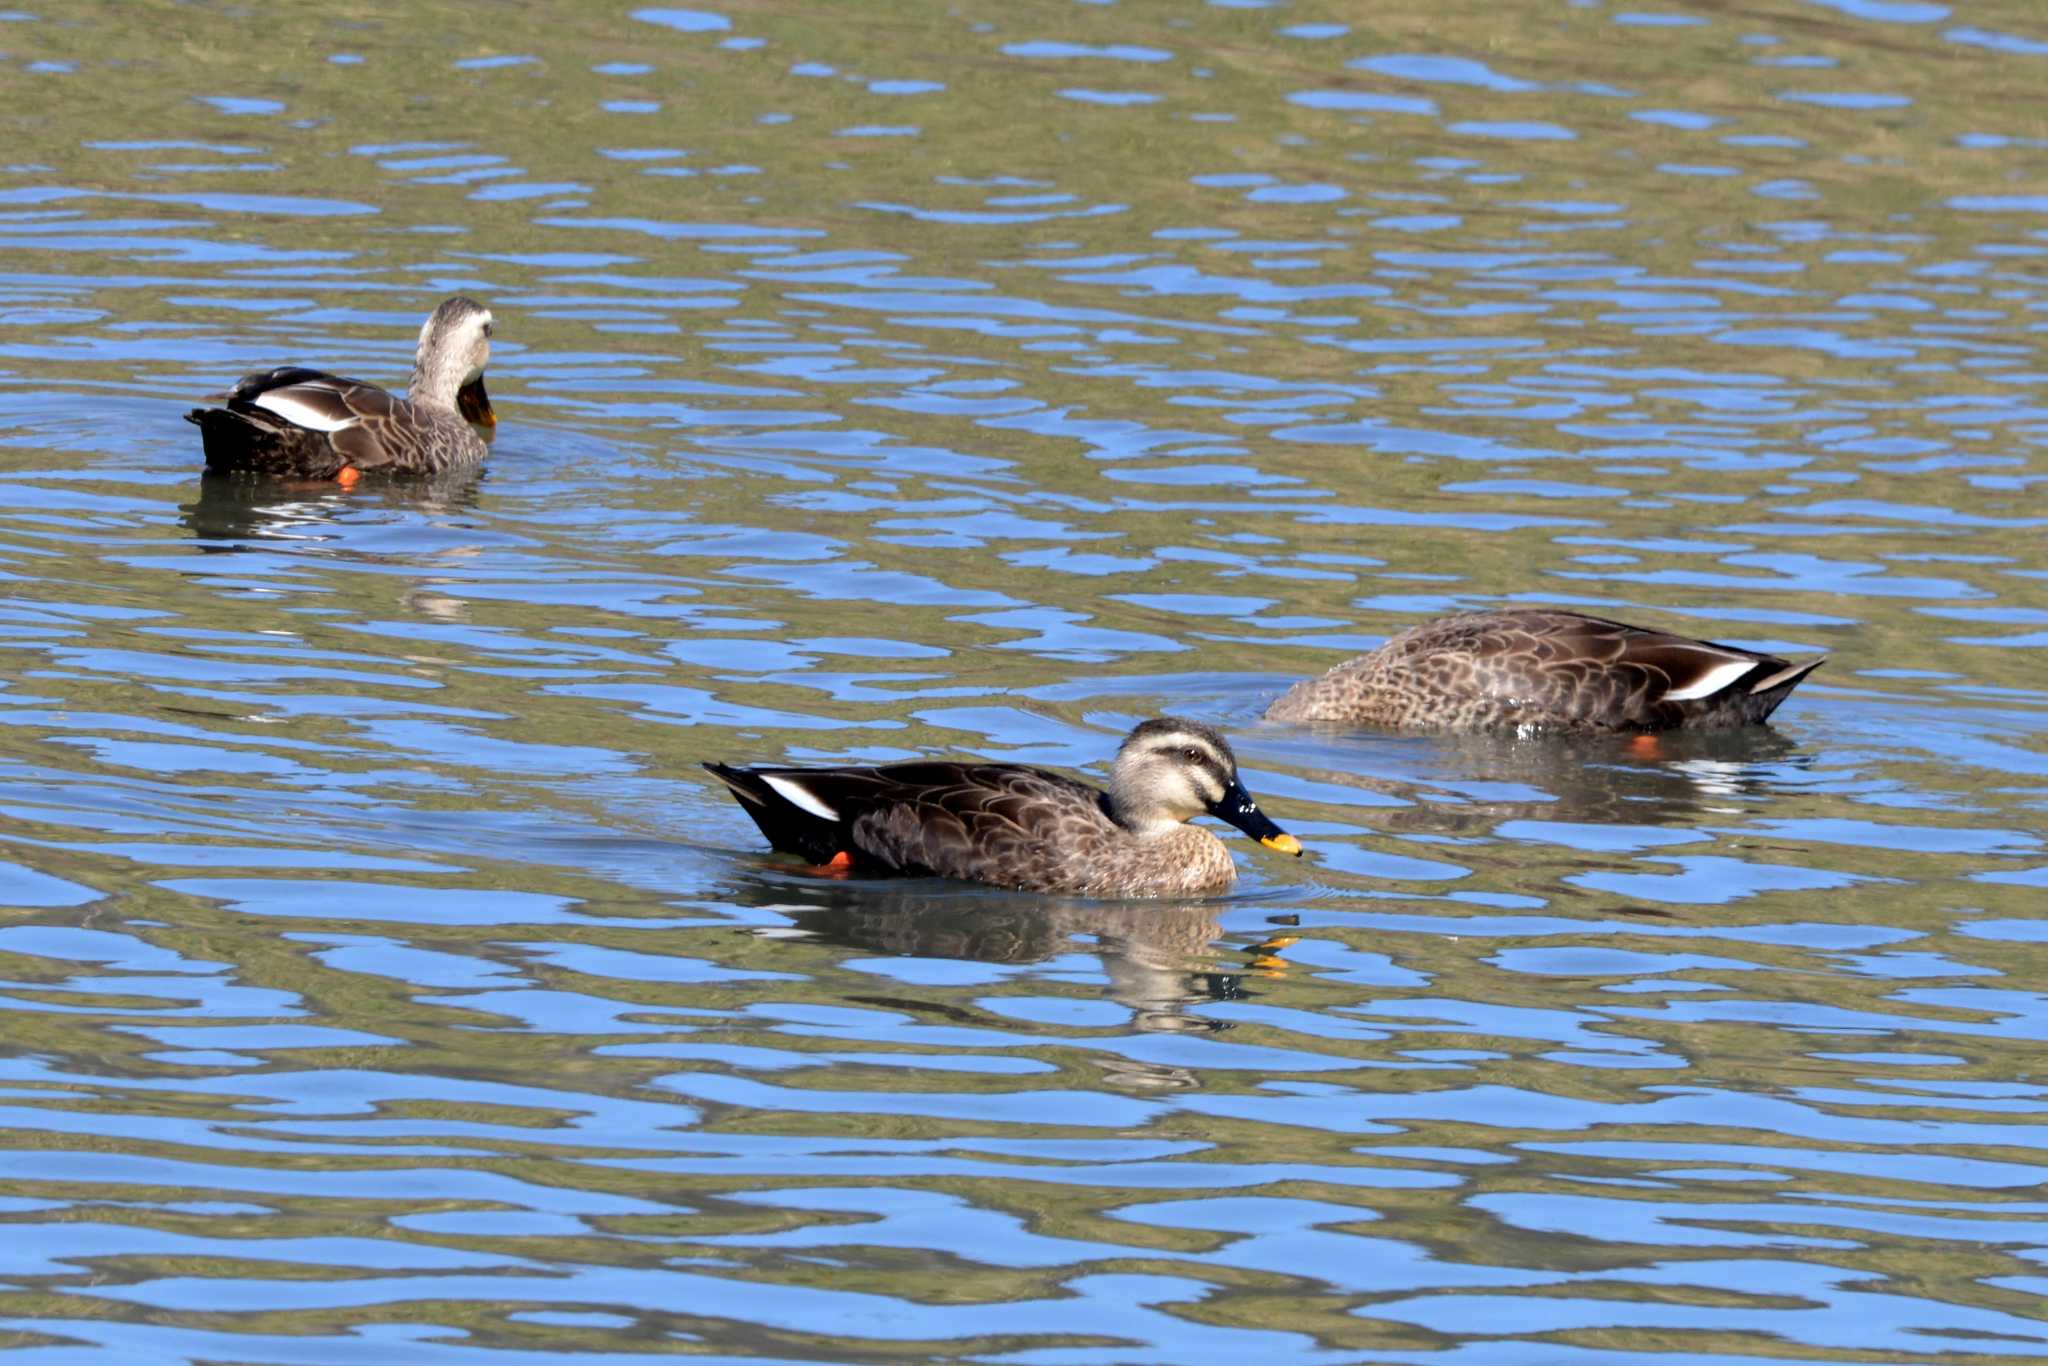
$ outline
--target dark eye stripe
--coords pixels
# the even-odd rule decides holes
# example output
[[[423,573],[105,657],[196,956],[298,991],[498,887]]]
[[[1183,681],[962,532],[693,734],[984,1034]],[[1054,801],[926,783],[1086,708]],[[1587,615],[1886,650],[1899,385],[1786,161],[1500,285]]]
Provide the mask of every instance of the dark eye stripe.
[[[1231,769],[1209,745],[1193,737],[1182,737],[1152,746],[1152,753],[1209,773],[1227,786]],[[1196,757],[1191,763],[1185,756],[1188,750],[1194,751]]]

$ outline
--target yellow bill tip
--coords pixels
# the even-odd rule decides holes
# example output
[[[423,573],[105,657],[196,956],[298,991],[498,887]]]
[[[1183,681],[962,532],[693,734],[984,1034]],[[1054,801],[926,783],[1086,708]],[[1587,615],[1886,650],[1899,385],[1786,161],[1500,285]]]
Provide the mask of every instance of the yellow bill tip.
[[[1303,851],[1302,846],[1297,838],[1290,834],[1281,833],[1264,838],[1260,841],[1264,846],[1279,852],[1299,857]]]

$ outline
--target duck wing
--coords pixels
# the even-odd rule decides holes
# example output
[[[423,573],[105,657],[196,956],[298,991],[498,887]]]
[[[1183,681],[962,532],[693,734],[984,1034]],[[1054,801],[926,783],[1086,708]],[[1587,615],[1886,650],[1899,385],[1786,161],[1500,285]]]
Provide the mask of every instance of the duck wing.
[[[416,426],[410,405],[375,385],[308,368],[282,367],[242,378],[226,396],[227,410],[265,424],[277,419],[300,431],[321,434],[345,463],[360,468],[374,468],[400,459],[399,444],[386,438]]]
[[[1054,773],[1016,765],[922,762],[871,767],[738,769],[712,763],[705,767],[729,786],[775,849],[798,854],[821,866],[844,854],[867,870],[916,876],[943,876],[1012,886],[1053,850],[1074,847],[1083,837],[1113,829],[1098,789]]]

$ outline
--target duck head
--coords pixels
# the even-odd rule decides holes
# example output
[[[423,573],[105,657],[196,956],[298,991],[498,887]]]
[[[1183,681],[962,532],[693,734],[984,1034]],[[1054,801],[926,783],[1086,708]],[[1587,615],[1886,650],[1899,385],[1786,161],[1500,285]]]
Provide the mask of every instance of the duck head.
[[[1273,850],[1300,856],[1301,844],[1261,812],[1238,778],[1234,754],[1222,735],[1207,725],[1171,718],[1160,718],[1141,723],[1123,743],[1112,766],[1109,791],[1113,816],[1128,830],[1143,837],[1159,836],[1204,811],[1229,823]]]
[[[483,384],[483,372],[488,361],[494,321],[490,310],[466,296],[455,296],[443,301],[423,324],[417,345],[413,378],[407,395],[412,401],[454,407],[472,425],[495,427],[496,418]]]

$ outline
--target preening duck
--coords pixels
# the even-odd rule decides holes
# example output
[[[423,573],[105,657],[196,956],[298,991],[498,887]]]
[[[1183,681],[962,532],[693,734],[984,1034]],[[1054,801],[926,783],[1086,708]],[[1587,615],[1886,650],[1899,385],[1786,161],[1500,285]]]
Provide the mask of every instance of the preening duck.
[[[1795,664],[1771,655],[1563,610],[1512,610],[1463,613],[1426,622],[1394,636],[1379,648],[1296,685],[1268,708],[1267,719],[1286,722],[1331,723],[1386,729],[1451,731],[1534,730],[1584,733],[1722,729],[1765,720],[1825,657]]]
[[[1198,723],[1162,717],[1142,723],[1124,741],[1113,762],[1108,791],[1047,770],[1011,764],[937,761],[839,768],[741,768],[708,763],[778,851],[800,855],[815,865],[858,873],[955,878],[1034,892],[1102,898],[1202,895],[1227,889],[1237,874],[1227,846],[1210,831],[1184,823],[1206,811],[1278,851],[1299,856],[1302,846],[1260,811],[1239,780],[1233,753],[1221,733]]]
[[[482,381],[494,322],[490,311],[472,299],[455,295],[441,303],[421,328],[408,395],[402,399],[372,384],[306,368],[284,367],[245,376],[225,395],[224,406],[192,409],[184,416],[200,428],[209,472],[245,472],[352,484],[365,471],[426,475],[482,462],[489,448],[471,424],[494,428],[496,419]]]

